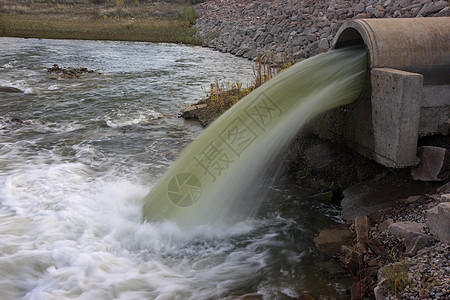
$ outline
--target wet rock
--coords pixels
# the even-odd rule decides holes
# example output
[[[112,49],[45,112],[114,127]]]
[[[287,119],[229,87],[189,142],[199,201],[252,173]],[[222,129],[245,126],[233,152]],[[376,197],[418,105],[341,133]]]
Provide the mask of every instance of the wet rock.
[[[193,119],[198,118],[199,111],[204,110],[206,109],[207,105],[208,104],[195,104],[197,105],[192,105],[184,109],[178,116],[186,119]]]
[[[337,224],[331,228],[327,228],[321,231],[318,236],[314,238],[314,242],[319,251],[326,255],[331,256],[337,256],[341,251],[342,245],[351,245],[353,238],[352,234],[345,224]]]
[[[53,79],[65,78],[68,79],[76,78],[80,78],[84,75],[89,74],[95,74],[99,75],[100,73],[93,70],[90,70],[84,67],[79,68],[75,68],[69,67],[67,68],[58,66],[58,64],[54,64],[51,68],[47,68],[47,72],[51,74]]]
[[[440,181],[444,180],[449,176],[450,170],[450,153],[444,148],[432,146],[423,146],[419,147],[417,152],[420,159],[419,165],[411,169],[411,173],[414,180],[421,181]]]
[[[361,254],[358,250],[351,246],[343,245],[340,252],[339,257],[340,262],[348,269],[352,271],[353,274],[357,274],[362,264],[361,259],[362,258]]]
[[[450,243],[450,202],[443,202],[434,207],[428,211],[427,218],[427,224],[430,229],[431,233],[438,237],[441,242]]]
[[[9,93],[23,93],[23,91],[17,88],[8,86],[0,86],[0,92]]]

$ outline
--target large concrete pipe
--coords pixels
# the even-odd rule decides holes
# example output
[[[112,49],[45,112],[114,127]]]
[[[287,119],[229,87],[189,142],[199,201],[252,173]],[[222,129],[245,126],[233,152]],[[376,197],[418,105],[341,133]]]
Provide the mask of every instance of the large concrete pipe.
[[[424,76],[424,84],[450,84],[450,18],[446,17],[439,18],[412,18],[390,19],[361,19],[348,21],[339,29],[333,43],[332,48],[340,48],[354,44],[364,44],[367,50],[370,68],[391,68],[420,74]]]
[[[391,167],[404,167],[417,164],[417,143],[420,136],[438,133],[440,125],[450,119],[450,17],[439,18],[361,19],[348,21],[339,29],[333,43],[332,48],[340,48],[357,44],[364,45],[367,51],[369,74],[368,83],[364,93],[358,100],[344,109],[338,109],[324,115],[319,121],[319,127],[323,136],[343,142],[352,148],[384,165]]]

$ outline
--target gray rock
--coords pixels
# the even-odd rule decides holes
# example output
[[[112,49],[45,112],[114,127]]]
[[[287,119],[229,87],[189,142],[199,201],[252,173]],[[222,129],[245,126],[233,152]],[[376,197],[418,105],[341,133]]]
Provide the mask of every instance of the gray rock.
[[[442,0],[442,1],[426,3],[424,5],[417,15],[418,16],[426,16],[431,14],[436,13],[445,8],[449,6],[448,1],[444,1]]]
[[[198,115],[199,111],[204,110],[206,109],[207,105],[208,104],[199,104],[195,105],[192,105],[186,108],[180,113],[180,117],[182,117],[186,119],[196,118]]]
[[[437,13],[432,16],[434,17],[446,17],[450,16],[450,7],[446,7]]]
[[[407,7],[411,5],[411,0],[401,0],[400,5],[402,7]]]
[[[388,232],[394,235],[407,240],[407,241],[411,240],[416,237],[422,235],[422,231],[426,224],[409,221],[405,221],[403,222],[399,222],[391,224],[388,228]]]
[[[318,236],[314,238],[314,242],[316,246],[323,254],[331,256],[337,256],[341,251],[342,245],[351,245],[353,238],[352,234],[348,228],[343,224],[338,224],[333,227],[322,230]]]
[[[312,42],[316,40],[316,35],[313,33],[309,33],[307,36],[308,41]]]
[[[320,52],[324,52],[328,50],[329,48],[329,44],[327,39],[325,38],[321,38],[318,45],[318,51]]]
[[[389,218],[378,225],[378,232],[381,233],[385,231],[390,225],[394,223],[394,220],[390,218]]]
[[[382,282],[380,282],[374,289],[374,295],[376,300],[384,300],[386,299],[383,285],[384,285],[384,281]]]
[[[414,180],[423,181],[440,181],[445,180],[448,176],[450,172],[450,154],[445,148],[430,146],[423,146],[419,147],[417,152],[420,159],[419,165],[411,169],[411,173]]]
[[[427,224],[432,234],[439,238],[439,240],[446,243],[450,243],[450,202],[443,202],[434,207],[428,211],[427,216]]]
[[[355,8],[354,12],[355,14],[356,15],[365,11],[365,4],[363,2],[359,2]]]
[[[406,247],[405,254],[411,256],[412,256],[416,255],[418,251],[430,245],[434,242],[434,240],[431,236],[422,234],[417,236],[412,239],[407,243],[406,242]]]
[[[355,16],[355,19],[367,18],[368,17],[366,13],[362,12],[364,13],[360,13]]]

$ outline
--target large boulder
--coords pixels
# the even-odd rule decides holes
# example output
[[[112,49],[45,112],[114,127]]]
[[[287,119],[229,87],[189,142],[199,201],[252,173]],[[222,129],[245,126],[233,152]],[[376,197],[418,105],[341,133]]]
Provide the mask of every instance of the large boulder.
[[[432,234],[439,238],[439,240],[446,243],[450,243],[450,202],[443,202],[429,210],[427,214],[427,224]]]

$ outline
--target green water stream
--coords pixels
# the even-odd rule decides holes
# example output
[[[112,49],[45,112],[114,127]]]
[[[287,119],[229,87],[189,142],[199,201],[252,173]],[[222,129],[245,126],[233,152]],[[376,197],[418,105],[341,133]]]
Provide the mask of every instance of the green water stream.
[[[158,221],[166,218],[173,220],[184,226],[193,226],[207,224],[228,224],[254,216],[262,203],[261,196],[257,193],[265,177],[265,171],[275,157],[307,122],[319,114],[336,107],[350,103],[357,99],[364,85],[366,70],[366,57],[365,50],[360,48],[350,48],[342,50],[334,50],[311,58],[296,64],[257,89],[240,101],[205,130],[184,151],[159,182],[146,197],[144,208],[144,215],[148,221]]]

